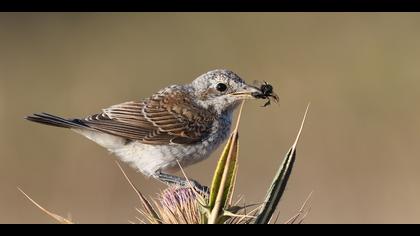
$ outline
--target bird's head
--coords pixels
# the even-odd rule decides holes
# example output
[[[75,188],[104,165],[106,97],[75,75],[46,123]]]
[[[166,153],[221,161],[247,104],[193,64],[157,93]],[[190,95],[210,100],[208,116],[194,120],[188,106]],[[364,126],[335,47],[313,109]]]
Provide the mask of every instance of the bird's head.
[[[240,101],[247,99],[253,99],[262,98],[262,91],[257,87],[247,84],[235,73],[229,70],[217,69],[208,72],[200,76],[191,83],[192,87],[199,104],[205,107],[211,107],[220,112],[232,110],[240,104]]]

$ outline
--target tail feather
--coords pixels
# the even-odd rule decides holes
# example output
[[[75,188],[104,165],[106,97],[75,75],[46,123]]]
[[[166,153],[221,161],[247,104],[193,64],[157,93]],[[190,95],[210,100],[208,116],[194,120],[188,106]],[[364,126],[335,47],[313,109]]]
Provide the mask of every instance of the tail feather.
[[[25,117],[27,120],[47,125],[65,128],[86,128],[89,126],[87,126],[80,121],[82,120],[76,119],[66,119],[46,113],[42,113],[40,114],[34,114],[30,116]]]

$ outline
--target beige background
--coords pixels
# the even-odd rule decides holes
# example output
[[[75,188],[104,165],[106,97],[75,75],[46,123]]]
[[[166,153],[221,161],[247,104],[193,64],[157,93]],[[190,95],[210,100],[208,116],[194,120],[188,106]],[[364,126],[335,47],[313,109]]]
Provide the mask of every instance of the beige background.
[[[248,81],[266,80],[273,84],[281,99],[279,105],[261,108],[262,102],[247,102],[241,125],[240,165],[237,192],[244,195],[247,202],[260,202],[280,162],[294,138],[307,103],[312,103],[299,147],[296,165],[284,198],[280,204],[282,222],[293,215],[310,192],[314,191],[308,223],[420,223],[419,101],[420,97],[420,14],[412,13],[187,13],[108,13],[86,14],[58,13],[0,13],[0,223],[49,223],[54,222],[28,202],[17,190],[18,185],[45,207],[65,216],[69,214],[78,223],[126,223],[137,215],[134,209],[139,203],[107,151],[88,140],[67,130],[37,125],[23,120],[24,115],[43,111],[64,116],[85,116],[113,104],[149,96],[160,88],[175,83],[187,83],[200,74],[215,68],[230,68]],[[209,184],[220,149],[211,158],[186,170],[190,176]],[[164,185],[146,179],[124,165],[136,184],[148,195],[154,196]]]

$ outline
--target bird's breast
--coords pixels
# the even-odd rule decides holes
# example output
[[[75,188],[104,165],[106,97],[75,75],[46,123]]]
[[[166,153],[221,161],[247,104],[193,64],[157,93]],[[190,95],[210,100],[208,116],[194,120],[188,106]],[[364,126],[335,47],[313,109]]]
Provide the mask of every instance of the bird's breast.
[[[217,120],[213,123],[213,125],[212,130],[208,136],[199,143],[195,145],[201,146],[201,148],[206,149],[208,155],[220,146],[220,144],[224,142],[226,140],[230,133],[231,125],[231,115],[224,115],[226,116],[222,116]]]
[[[184,167],[186,167],[201,161],[210,156],[226,139],[230,133],[231,121],[231,117],[227,116],[223,116],[216,120],[215,120],[212,126],[211,132],[205,137],[201,141],[190,144],[149,145],[138,142],[134,142],[117,149],[111,150],[125,161],[130,163],[143,173],[149,176],[154,174],[157,171],[170,172],[179,170],[178,162]]]

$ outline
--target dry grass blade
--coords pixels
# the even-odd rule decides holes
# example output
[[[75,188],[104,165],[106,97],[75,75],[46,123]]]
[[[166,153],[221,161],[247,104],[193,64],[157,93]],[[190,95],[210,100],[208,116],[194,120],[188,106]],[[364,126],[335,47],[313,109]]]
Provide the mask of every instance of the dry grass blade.
[[[305,219],[306,219],[312,208],[310,206],[309,208],[304,214],[298,222],[298,224],[302,224]]]
[[[204,197],[199,193],[198,193],[193,184],[189,179],[186,174],[182,166],[178,160],[176,160],[177,163],[183,176],[186,180],[188,184],[190,189],[192,190],[195,195],[196,199],[199,203],[203,207],[207,205],[207,199]],[[206,197],[208,197],[207,195]]]
[[[305,219],[308,214],[310,210],[310,209],[307,211],[305,211],[305,209],[309,201],[310,200],[313,193],[314,192],[311,192],[306,199],[302,205],[300,209],[296,215],[295,215],[285,222],[285,224],[294,224],[301,216],[301,220],[299,220],[298,224],[302,223],[304,219]],[[276,224],[277,220],[277,218],[275,222]]]
[[[187,176],[182,166],[177,159],[177,163],[179,167],[181,172],[188,183],[190,188],[194,194],[198,205],[199,205],[199,216],[200,218],[199,223],[202,224],[206,224],[210,213],[208,201],[209,201],[209,195],[203,193],[203,195],[197,192],[193,185]]]
[[[237,217],[234,217],[230,219],[227,223],[230,224],[249,224],[253,222],[257,216],[257,211],[263,206],[260,204],[250,204],[252,205],[243,206],[242,209],[243,213],[241,214],[237,214]],[[255,206],[255,205],[259,205],[254,209],[248,212],[248,214],[246,210],[248,207]]]
[[[47,210],[40,205],[27,195],[23,190],[18,187],[18,190],[28,199],[37,207],[45,213],[57,221],[62,224],[74,224],[72,221],[61,216],[51,212]]]
[[[160,224],[161,221],[158,215],[150,203],[143,195],[134,185],[121,166],[118,162],[117,160],[116,163],[119,168],[130,185],[134,190],[137,194],[142,204],[144,209],[145,209],[147,214],[144,214],[148,219],[150,222],[156,224]]]

